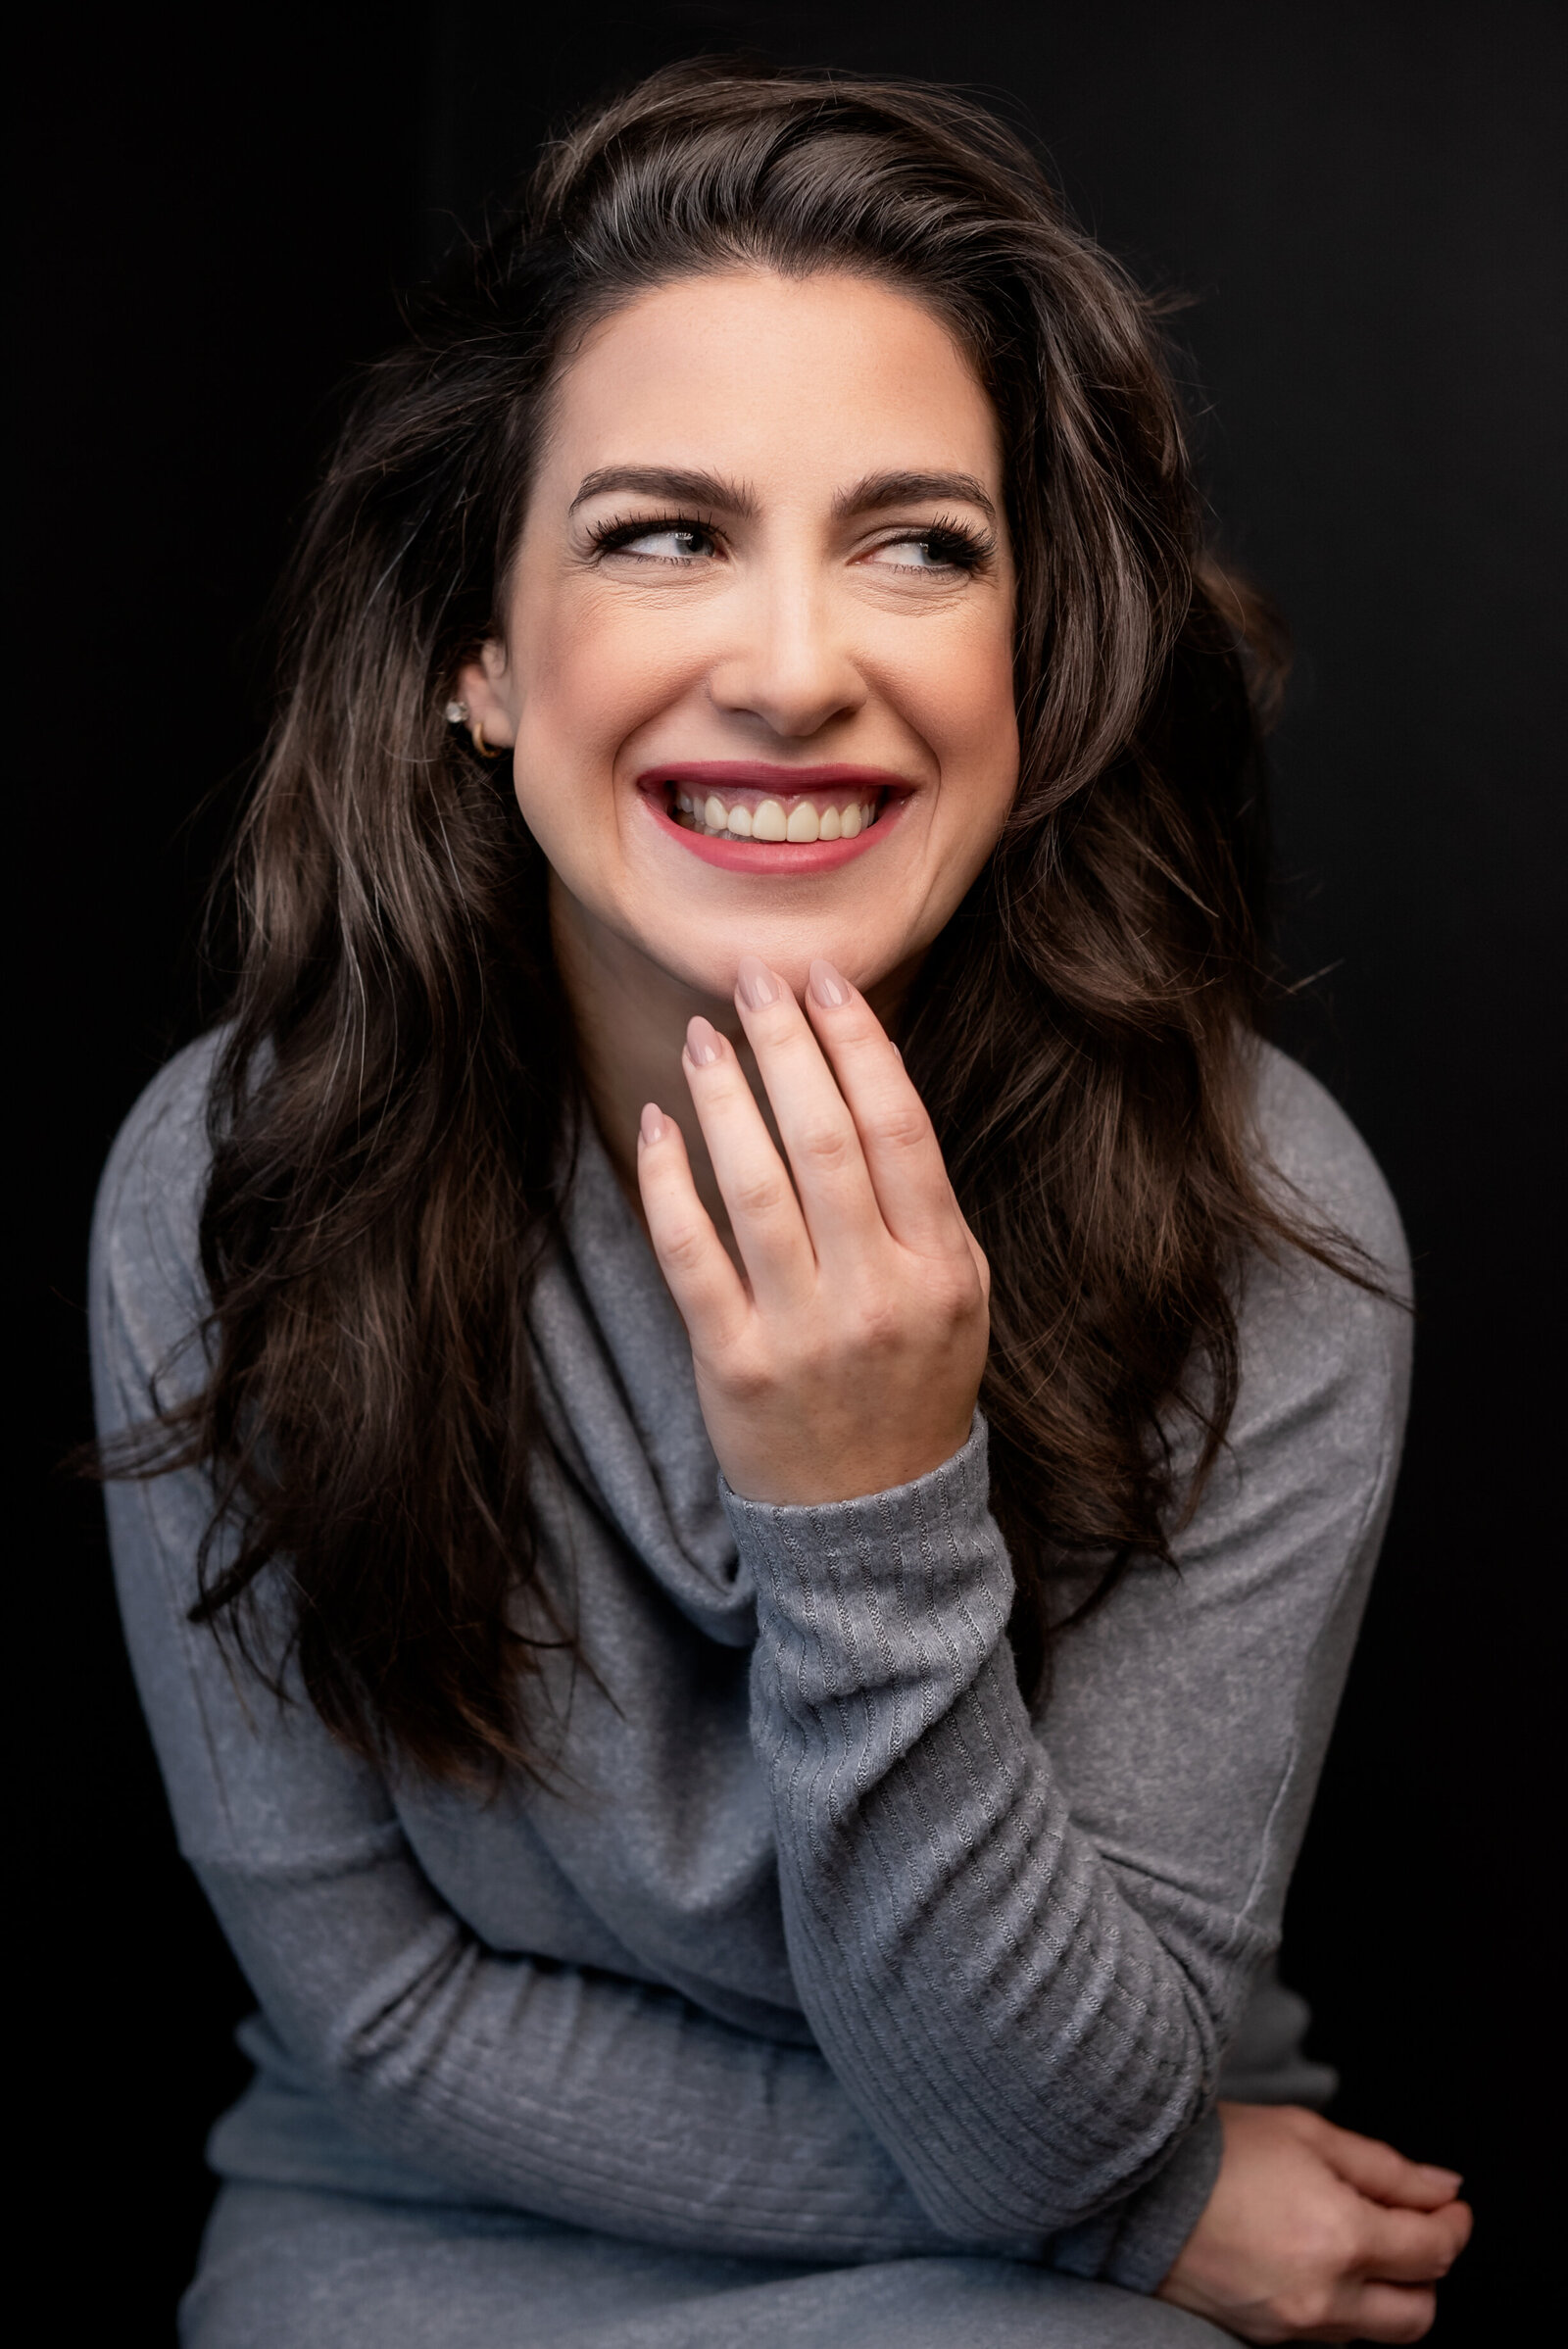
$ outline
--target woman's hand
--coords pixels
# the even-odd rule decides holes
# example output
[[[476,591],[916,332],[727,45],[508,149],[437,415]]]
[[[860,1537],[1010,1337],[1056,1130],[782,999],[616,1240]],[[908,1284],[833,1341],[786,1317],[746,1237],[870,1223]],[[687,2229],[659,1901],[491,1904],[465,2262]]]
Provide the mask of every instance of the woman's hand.
[[[1349,2132],[1301,2108],[1220,2103],[1225,2154],[1211,2198],[1158,2295],[1251,2342],[1414,2342],[1424,2337],[1435,2318],[1434,2283],[1446,2274],[1470,2236],[1472,2212],[1455,2198],[1460,2179],[1451,2172],[1409,2162],[1388,2145]]]
[[[988,1268],[958,1210],[930,1120],[892,1045],[864,1000],[825,961],[811,964],[808,1020],[787,985],[751,956],[741,963],[736,1003],[789,1158],[785,1169],[733,1049],[701,1017],[688,1028],[684,1069],[746,1276],[742,1279],[697,1195],[679,1129],[653,1104],[644,1110],[638,1148],[639,1181],[653,1246],[689,1333],[704,1415],[720,1467],[739,1495],[776,1503],[827,1502],[864,1495],[922,1476],[952,1456],[967,1440],[988,1346]]]

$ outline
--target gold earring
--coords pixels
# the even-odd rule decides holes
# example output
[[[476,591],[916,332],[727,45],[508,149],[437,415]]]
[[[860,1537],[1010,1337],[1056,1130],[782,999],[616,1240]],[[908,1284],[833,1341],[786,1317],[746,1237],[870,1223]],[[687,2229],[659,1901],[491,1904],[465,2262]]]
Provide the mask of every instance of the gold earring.
[[[475,752],[483,759],[491,759],[501,756],[502,746],[491,747],[485,741],[481,722],[470,714],[466,702],[455,699],[445,706],[444,716],[449,725],[466,724]]]

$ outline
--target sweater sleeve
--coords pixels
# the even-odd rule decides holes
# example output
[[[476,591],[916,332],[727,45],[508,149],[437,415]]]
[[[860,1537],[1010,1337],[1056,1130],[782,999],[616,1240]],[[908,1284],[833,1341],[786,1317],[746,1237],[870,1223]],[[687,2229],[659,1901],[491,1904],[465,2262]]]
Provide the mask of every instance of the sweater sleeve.
[[[1141,1566],[1064,1646],[1038,1721],[1022,1701],[1006,1638],[1013,1570],[990,1511],[984,1424],[956,1458],[913,1485],[832,1507],[772,1507],[727,1497],[739,1545],[758,1583],[760,1631],[753,1671],[753,1739],[772,1791],[788,1946],[804,2008],[833,2067],[939,2227],[981,2238],[1055,2237],[1055,2263],[1148,2291],[1160,2281],[1204,2205],[1220,2157],[1212,2108],[1221,2063],[1255,1976],[1277,1944],[1281,1910],[1389,1504],[1403,1422],[1408,1320],[1398,1306],[1296,1256],[1250,1272],[1242,1316],[1243,1385],[1226,1450],[1176,1550],[1178,1570]],[[1289,1093],[1276,1141],[1289,1174],[1400,1280],[1404,1253],[1392,1204],[1358,1140],[1308,1079],[1271,1071]]]
[[[212,1632],[188,1622],[195,1557],[212,1497],[203,1476],[190,1470],[108,1487],[114,1561],[132,1662],[185,1854],[198,1874],[266,2015],[276,2104],[327,2114],[327,2126],[420,2191],[493,2202],[664,2244],[765,2257],[850,2260],[951,2249],[816,2049],[777,2043],[726,2026],[674,1993],[590,1969],[494,1952],[439,1897],[413,1855],[382,1776],[339,1747],[301,1698],[281,1707],[251,1676],[232,1670]],[[201,1299],[193,1267],[194,1187],[201,1168],[200,1097],[189,1060],[165,1072],[128,1125],[105,1177],[95,1228],[92,1272],[93,1369],[102,1433],[146,1420],[155,1381],[166,1397],[188,1388]]]

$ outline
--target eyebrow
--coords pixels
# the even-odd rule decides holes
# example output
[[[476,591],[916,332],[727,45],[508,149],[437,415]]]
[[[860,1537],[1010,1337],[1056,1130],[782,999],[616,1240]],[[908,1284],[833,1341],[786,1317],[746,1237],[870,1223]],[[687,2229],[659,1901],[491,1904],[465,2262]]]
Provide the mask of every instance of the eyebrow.
[[[759,511],[753,491],[706,471],[664,467],[612,466],[594,470],[584,477],[568,512],[599,495],[615,492],[656,497],[750,518]],[[869,475],[834,497],[833,514],[842,519],[906,504],[956,500],[976,506],[994,525],[998,519],[993,502],[978,478],[962,472],[906,470]]]
[[[700,506],[750,518],[757,513],[757,500],[749,490],[705,471],[663,467],[612,466],[591,471],[582,481],[568,511],[572,512],[592,498],[610,491],[661,497],[676,503]]]
[[[833,512],[838,518],[878,512],[901,505],[944,501],[959,501],[977,506],[993,525],[998,521],[995,506],[979,479],[966,473],[942,471],[895,471],[867,476],[833,499]]]

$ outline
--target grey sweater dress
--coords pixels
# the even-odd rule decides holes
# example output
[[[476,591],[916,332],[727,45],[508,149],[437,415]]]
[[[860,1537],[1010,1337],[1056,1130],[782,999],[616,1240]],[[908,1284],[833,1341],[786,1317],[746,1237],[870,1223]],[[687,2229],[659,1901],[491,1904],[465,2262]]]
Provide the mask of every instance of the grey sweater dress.
[[[754,1506],[723,1487],[702,1423],[682,1324],[591,1129],[568,1201],[566,1245],[539,1280],[530,1314],[551,1450],[537,1468],[544,1572],[577,1629],[588,1670],[552,1655],[534,1691],[558,1757],[552,1785],[511,1783],[486,1801],[371,1769],[337,1746],[303,1700],[281,1707],[186,1618],[209,1495],[196,1471],[108,1488],[114,1558],[131,1657],[179,1834],[259,2002],[241,2036],[257,2076],[210,2140],[222,2189],[182,2321],[191,2348],[674,2349],[676,2344],[1218,2342],[1212,2329],[1150,2299],[1203,2207],[1220,2156],[1216,2095],[1321,2101],[1333,2079],[1299,2055],[1304,2011],[1273,1974],[1281,1913],[1393,1491],[1408,1382],[1407,1315],[1298,1257],[1249,1266],[1242,1298],[1243,1386],[1227,1447],[1169,1569],[1142,1567],[1061,1647],[1048,1697],[1030,1716],[1005,1639],[1012,1567],[989,1510],[985,1429],[918,1483],[834,1507]],[[103,1180],[92,1248],[92,1356],[101,1428],[119,1429],[200,1379],[198,1222],[211,1038],[167,1067],[126,1121]],[[1364,1145],[1310,1077],[1269,1051],[1258,1059],[1257,1125],[1266,1155],[1311,1208],[1359,1240],[1401,1291],[1408,1277],[1396,1214]]]

